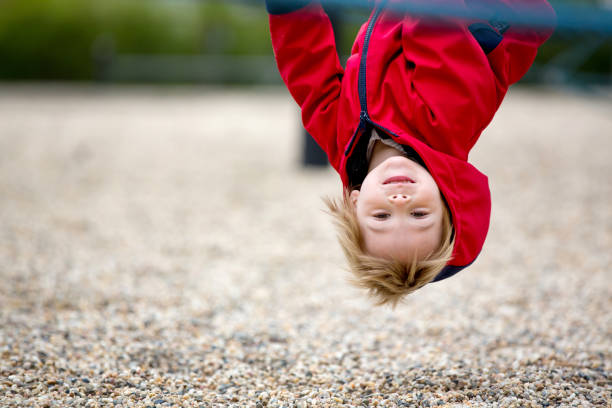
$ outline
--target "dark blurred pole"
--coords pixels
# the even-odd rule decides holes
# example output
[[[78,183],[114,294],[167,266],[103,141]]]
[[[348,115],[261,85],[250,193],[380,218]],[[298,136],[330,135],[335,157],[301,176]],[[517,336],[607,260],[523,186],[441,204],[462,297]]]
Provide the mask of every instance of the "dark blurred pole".
[[[327,166],[328,162],[327,156],[326,154],[305,129],[303,131],[303,148],[302,165],[309,167],[322,167]]]
[[[304,128],[303,135],[303,149],[302,162],[303,166],[321,167],[327,166],[328,162],[326,154]],[[326,10],[334,30],[335,39],[337,47],[341,42],[341,14],[336,10]]]
[[[91,49],[91,54],[93,62],[94,77],[97,81],[106,82],[110,80],[110,72],[115,54],[115,46],[113,38],[108,35],[102,34],[97,37],[93,43]]]

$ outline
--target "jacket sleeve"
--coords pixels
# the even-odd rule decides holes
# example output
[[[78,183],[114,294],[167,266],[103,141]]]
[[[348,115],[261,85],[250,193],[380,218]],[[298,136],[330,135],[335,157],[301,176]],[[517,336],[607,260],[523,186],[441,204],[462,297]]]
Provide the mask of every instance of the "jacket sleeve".
[[[392,87],[397,100],[405,101],[403,113],[407,120],[407,126],[411,126],[424,137],[431,147],[466,161],[470,151],[483,129],[489,124],[502,101],[510,85],[520,79],[527,71],[533,62],[538,48],[550,35],[551,30],[509,26],[506,30],[496,28],[495,20],[467,22],[455,19],[447,19],[435,21],[407,16],[404,20],[402,32],[402,48],[405,61],[393,68],[400,73],[404,83],[403,87]],[[551,14],[552,10],[545,0],[500,0],[506,7],[515,7],[520,1],[522,7],[536,6]],[[471,27],[481,27],[490,34],[483,37],[474,31]],[[470,2],[462,0],[452,0],[454,4],[470,7]],[[376,84],[378,88],[384,89],[385,84]],[[399,99],[400,92],[406,94]]]
[[[510,24],[502,33],[503,39],[497,48],[489,54],[489,61],[502,87],[507,87],[520,80],[527,72],[535,59],[538,48],[552,35],[556,21],[556,15],[553,9],[546,0],[499,0],[500,5],[507,10],[504,14],[513,15],[520,15],[526,13],[537,17],[539,25],[535,27],[522,26]],[[504,19],[501,15],[500,21]]]
[[[316,2],[303,2],[299,4],[284,5],[282,1],[267,1],[271,36],[276,61],[282,78],[296,102],[301,108],[303,125],[306,129],[327,154],[329,160],[333,167],[338,169],[340,160],[339,148],[336,139],[338,101],[341,90],[341,83],[344,71],[339,61],[331,22],[320,4]]]

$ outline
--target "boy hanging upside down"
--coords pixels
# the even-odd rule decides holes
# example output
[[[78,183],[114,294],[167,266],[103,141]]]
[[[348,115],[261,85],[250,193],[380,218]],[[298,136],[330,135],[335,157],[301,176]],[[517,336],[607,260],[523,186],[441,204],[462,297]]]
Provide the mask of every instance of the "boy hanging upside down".
[[[490,7],[490,18],[482,21],[421,17],[393,12],[385,6],[402,1],[377,1],[369,20],[360,29],[345,68],[339,62],[331,24],[321,5],[315,1],[266,0],[275,55],[282,78],[301,109],[304,126],[326,153],[331,164],[341,177],[345,194],[340,198],[326,201],[339,229],[339,240],[358,285],[366,288],[379,304],[390,303],[394,305],[405,295],[431,282],[448,278],[471,264],[481,251],[488,230],[491,206],[487,177],[467,162],[469,152],[498,109],[510,85],[518,81],[531,66],[538,48],[551,35],[554,12],[546,0],[498,0],[485,2],[473,0],[430,0],[427,4],[451,5],[455,7]],[[501,6],[506,10],[501,17],[525,8],[536,11],[548,21],[547,29],[508,25],[495,16]]]

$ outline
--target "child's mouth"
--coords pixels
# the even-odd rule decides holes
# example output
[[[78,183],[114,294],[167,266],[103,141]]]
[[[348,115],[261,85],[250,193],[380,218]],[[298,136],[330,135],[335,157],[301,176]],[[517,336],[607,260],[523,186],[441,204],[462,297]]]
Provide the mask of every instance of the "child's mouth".
[[[391,184],[414,183],[415,183],[414,180],[408,177],[404,176],[394,176],[389,178],[383,182],[384,185]]]

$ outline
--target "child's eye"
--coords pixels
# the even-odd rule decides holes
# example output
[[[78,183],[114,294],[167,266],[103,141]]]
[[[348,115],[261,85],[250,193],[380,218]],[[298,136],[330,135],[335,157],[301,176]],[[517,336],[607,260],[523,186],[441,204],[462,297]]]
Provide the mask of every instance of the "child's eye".
[[[374,218],[378,219],[379,220],[384,220],[390,217],[390,214],[386,213],[376,213],[375,215],[374,213]]]
[[[413,216],[416,218],[422,218],[428,215],[429,214],[425,211],[419,210],[414,210],[416,211],[412,211],[411,214]]]

